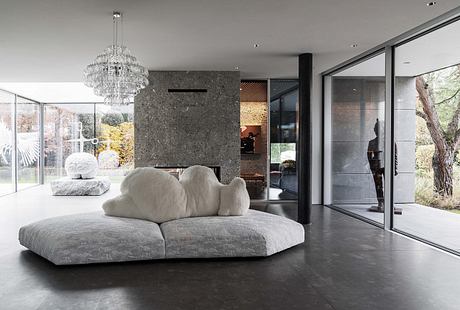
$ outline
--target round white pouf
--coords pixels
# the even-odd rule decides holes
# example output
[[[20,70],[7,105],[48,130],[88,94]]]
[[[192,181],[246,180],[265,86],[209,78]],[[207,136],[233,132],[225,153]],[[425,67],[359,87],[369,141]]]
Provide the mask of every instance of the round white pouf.
[[[97,160],[95,156],[91,154],[83,152],[78,152],[72,154],[68,156],[65,162],[65,169],[69,177],[73,179],[89,179],[94,178],[97,174],[98,168],[98,164]]]
[[[103,150],[98,156],[98,158],[99,168],[104,169],[113,169],[119,167],[119,157],[118,153],[112,150]]]

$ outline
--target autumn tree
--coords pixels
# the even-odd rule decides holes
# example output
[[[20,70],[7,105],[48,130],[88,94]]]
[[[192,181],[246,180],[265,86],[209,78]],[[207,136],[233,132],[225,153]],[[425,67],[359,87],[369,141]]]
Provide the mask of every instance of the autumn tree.
[[[460,115],[460,65],[448,68],[416,77],[416,89],[418,93],[418,101],[416,115],[422,118],[425,122],[435,148],[434,154],[432,158],[432,163],[434,183],[434,190],[436,194],[446,197],[451,197],[453,193],[453,172],[455,157],[460,145],[460,131],[459,127]]]

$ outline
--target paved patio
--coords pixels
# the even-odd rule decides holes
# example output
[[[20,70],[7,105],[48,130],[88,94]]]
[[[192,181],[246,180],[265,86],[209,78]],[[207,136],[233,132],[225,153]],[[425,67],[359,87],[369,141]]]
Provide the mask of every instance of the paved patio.
[[[416,204],[400,204],[396,206],[403,208],[403,215],[394,215],[394,227],[398,229],[430,241],[455,250],[460,252],[460,215],[447,211]],[[383,223],[383,214],[368,211],[369,205],[339,205],[339,207],[380,223]]]

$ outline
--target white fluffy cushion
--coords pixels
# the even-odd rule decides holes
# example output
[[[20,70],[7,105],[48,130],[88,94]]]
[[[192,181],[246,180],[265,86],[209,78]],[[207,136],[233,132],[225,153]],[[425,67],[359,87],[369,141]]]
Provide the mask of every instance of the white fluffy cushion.
[[[222,185],[220,195],[220,206],[218,211],[218,215],[222,216],[226,216],[245,215],[249,209],[250,203],[250,198],[247,190],[245,181],[241,178],[234,178],[229,185]]]
[[[144,219],[159,223],[187,216],[186,215],[186,195],[183,187],[178,180],[168,173],[154,168],[137,168],[130,173],[123,181],[120,188],[122,195],[107,201],[102,205],[106,215]]]
[[[185,217],[223,215],[245,215],[249,207],[249,196],[243,179],[236,178],[228,185],[222,185],[210,168],[202,166],[193,166],[185,169],[179,180],[166,172],[153,168],[138,168],[132,171],[123,181],[121,185],[121,195],[105,202],[103,208],[106,215],[144,219],[159,223]]]
[[[220,191],[221,183],[219,182],[212,169],[202,166],[193,166],[184,170],[179,179],[186,193],[187,199],[187,204],[186,211],[187,217],[217,215],[219,207]]]

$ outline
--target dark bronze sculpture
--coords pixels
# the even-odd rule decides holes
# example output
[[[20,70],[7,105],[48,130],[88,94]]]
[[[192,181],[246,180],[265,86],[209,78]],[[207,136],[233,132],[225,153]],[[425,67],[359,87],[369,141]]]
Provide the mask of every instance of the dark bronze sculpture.
[[[255,144],[256,138],[258,134],[254,134],[253,132],[249,132],[248,136],[240,139],[241,141],[241,154],[254,154],[255,152]]]
[[[383,132],[383,124],[377,119],[374,127],[374,131],[376,136],[374,139],[370,140],[368,145],[367,156],[369,164],[373,177],[378,204],[377,206],[373,206],[368,210],[375,212],[384,212],[384,145],[384,141],[380,133]],[[397,147],[395,143],[395,160],[394,173],[395,177],[398,174],[397,169],[398,162],[397,159]],[[394,214],[402,214],[402,208],[394,208]]]

